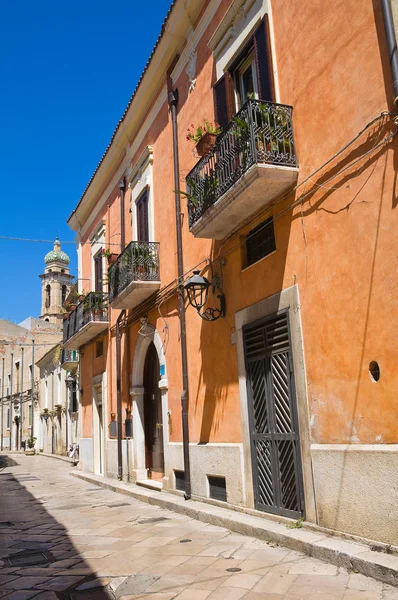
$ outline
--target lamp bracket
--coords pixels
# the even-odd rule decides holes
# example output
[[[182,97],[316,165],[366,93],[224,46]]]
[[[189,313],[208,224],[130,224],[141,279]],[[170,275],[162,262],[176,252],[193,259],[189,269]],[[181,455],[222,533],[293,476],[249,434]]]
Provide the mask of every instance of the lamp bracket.
[[[211,322],[217,320],[221,317],[225,317],[226,311],[226,303],[224,294],[216,295],[220,302],[220,308],[214,308],[210,307],[206,308],[202,314],[199,310],[197,311],[199,315],[203,320]]]

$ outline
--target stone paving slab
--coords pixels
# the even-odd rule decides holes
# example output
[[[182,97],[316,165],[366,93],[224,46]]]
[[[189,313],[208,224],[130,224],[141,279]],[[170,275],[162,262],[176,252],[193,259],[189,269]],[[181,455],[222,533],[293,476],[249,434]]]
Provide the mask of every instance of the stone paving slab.
[[[143,502],[173,511],[205,523],[228,528],[232,531],[297,550],[315,558],[328,562],[334,565],[358,572],[393,586],[398,586],[398,555],[385,553],[372,550],[368,544],[343,538],[337,535],[328,535],[323,531],[315,531],[311,529],[301,528],[287,528],[285,522],[281,522],[216,506],[195,500],[185,501],[182,497],[170,493],[151,490],[132,484],[128,484],[111,479],[73,470],[70,474],[91,484],[134,498]],[[212,552],[209,548],[204,552]]]
[[[222,524],[222,511],[217,513],[217,521],[210,522],[211,511],[206,506],[206,520],[197,520],[181,511],[176,512],[126,495],[123,502],[118,502],[113,491],[98,487],[93,495],[91,483],[69,476],[69,465],[59,461],[55,463],[42,457],[18,457],[15,464],[5,467],[0,454],[0,466],[11,484],[3,485],[0,497],[0,510],[4,521],[12,522],[13,544],[25,545],[35,534],[52,536],[45,543],[50,545],[45,565],[12,567],[0,566],[0,600],[190,600],[398,600],[398,589],[378,580],[348,570],[343,567],[257,537],[232,530]],[[380,568],[391,569],[391,555],[384,555],[379,562]],[[312,531],[306,531],[305,543],[316,545],[319,541]],[[33,475],[18,483],[12,478],[28,471]],[[339,552],[334,538],[328,545],[329,552]],[[366,546],[354,555],[361,557],[371,550]],[[5,558],[13,553],[13,547],[5,549]],[[229,520],[236,514],[226,511]],[[44,541],[33,539],[36,545]],[[32,552],[22,548],[17,552]],[[258,527],[252,522],[251,531]]]

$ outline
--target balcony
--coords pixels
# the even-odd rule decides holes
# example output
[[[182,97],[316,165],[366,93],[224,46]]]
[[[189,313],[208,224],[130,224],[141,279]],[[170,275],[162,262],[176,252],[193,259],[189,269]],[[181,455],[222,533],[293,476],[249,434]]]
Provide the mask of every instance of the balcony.
[[[109,302],[114,309],[131,309],[135,307],[150,296],[160,288],[159,255],[159,242],[131,242],[120,255],[115,264],[108,269]]]
[[[258,100],[249,100],[218,137],[214,148],[200,160],[186,177],[190,231],[198,238],[221,239],[243,226],[247,219],[284,194],[296,184],[298,176],[298,167],[293,137],[292,116],[292,107]]]
[[[68,371],[73,369],[77,367],[78,363],[78,355],[77,350],[68,350],[62,349],[60,362],[61,364],[61,368]]]
[[[108,302],[107,295],[101,292],[91,292],[78,304],[76,308],[64,322],[63,327],[63,346],[65,350],[76,350],[93,339],[108,329]]]

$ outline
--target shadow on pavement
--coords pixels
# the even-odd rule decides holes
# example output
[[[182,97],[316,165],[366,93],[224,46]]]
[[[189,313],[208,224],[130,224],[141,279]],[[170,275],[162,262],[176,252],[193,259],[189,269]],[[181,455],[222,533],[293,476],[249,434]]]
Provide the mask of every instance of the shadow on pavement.
[[[26,481],[41,481],[38,477],[27,472],[14,475],[3,471],[8,467],[20,465],[12,456],[0,455],[0,600],[27,600],[31,598],[37,600],[109,600],[114,599],[113,591],[98,586],[98,582],[94,582],[96,576],[74,546],[63,525],[56,521],[45,509],[42,503],[31,494],[22,484]]]

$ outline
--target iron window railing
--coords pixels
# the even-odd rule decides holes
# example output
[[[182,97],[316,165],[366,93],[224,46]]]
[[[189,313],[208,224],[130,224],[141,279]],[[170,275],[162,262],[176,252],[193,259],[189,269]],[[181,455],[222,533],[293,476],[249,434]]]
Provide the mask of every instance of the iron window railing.
[[[90,322],[104,322],[108,321],[108,299],[107,294],[100,292],[90,292],[77,306],[76,308],[64,322],[63,327],[63,341],[64,343],[81,330],[84,326]]]
[[[189,227],[193,226],[206,211],[211,206],[240,179],[247,170],[255,164],[270,164],[284,166],[297,167],[297,161],[293,136],[292,115],[292,106],[250,99],[246,103],[217,138],[216,143],[212,150],[199,161],[186,177],[189,219]]]
[[[159,242],[136,242],[132,241],[125,249],[118,258],[115,264],[108,269],[108,277],[109,299],[110,304],[130,283],[136,281],[160,281],[159,262]]]

